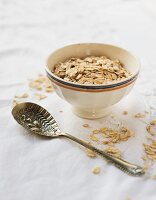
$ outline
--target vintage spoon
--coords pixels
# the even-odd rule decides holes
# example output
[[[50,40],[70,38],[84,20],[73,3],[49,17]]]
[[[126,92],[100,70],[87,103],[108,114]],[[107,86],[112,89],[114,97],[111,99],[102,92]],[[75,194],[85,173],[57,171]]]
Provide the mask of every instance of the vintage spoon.
[[[129,163],[128,162],[116,157],[112,156],[105,152],[96,148],[89,144],[73,136],[63,132],[60,130],[55,120],[52,116],[47,110],[36,104],[35,103],[25,102],[26,103],[21,103],[16,105],[13,109],[12,112],[13,116],[17,122],[27,129],[31,132],[39,135],[46,136],[50,138],[66,137],[66,138],[70,139],[95,152],[113,164],[118,168],[127,173],[134,176],[140,176],[144,174],[145,172],[142,167]]]

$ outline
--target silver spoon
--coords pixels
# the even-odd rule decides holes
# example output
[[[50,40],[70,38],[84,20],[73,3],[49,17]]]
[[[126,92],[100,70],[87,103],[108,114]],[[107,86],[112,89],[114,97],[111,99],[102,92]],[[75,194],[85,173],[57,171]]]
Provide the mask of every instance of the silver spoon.
[[[95,152],[101,156],[121,170],[129,174],[130,175],[136,176],[140,176],[144,174],[145,172],[143,168],[139,166],[129,163],[126,161],[108,154],[103,151],[96,148],[86,142],[79,139],[73,136],[68,134],[61,131],[58,126],[57,123],[50,113],[45,109],[38,105],[34,103],[28,102],[24,102],[26,103],[21,103],[16,105],[12,110],[12,114],[16,121],[31,132],[39,135],[46,136],[52,138],[64,137],[70,139]]]

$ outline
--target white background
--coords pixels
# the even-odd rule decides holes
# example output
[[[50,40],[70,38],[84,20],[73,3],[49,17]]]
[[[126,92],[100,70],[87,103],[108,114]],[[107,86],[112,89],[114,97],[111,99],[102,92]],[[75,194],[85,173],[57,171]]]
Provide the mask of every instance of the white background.
[[[108,43],[120,46],[129,50],[136,54],[141,60],[142,67],[139,79],[130,95],[113,108],[113,114],[134,132],[136,136],[118,147],[123,151],[124,158],[132,162],[142,165],[143,163],[141,159],[143,148],[142,143],[146,141],[146,135],[145,124],[139,120],[135,120],[132,116],[137,112],[147,110],[152,112],[152,116],[143,120],[148,122],[155,115],[156,101],[156,7],[156,2],[152,0],[147,1],[139,0],[85,0],[80,1],[72,0],[0,0],[0,199],[5,200],[78,200],[126,200],[127,197],[133,200],[155,200],[156,196],[156,191],[155,189],[156,181],[150,178],[156,173],[156,166],[152,167],[144,178],[139,178],[130,177],[109,165],[100,158],[95,159],[91,159],[86,156],[83,150],[73,143],[63,139],[49,140],[43,140],[29,134],[12,119],[11,112],[11,103],[15,94],[20,94],[28,91],[27,83],[27,79],[35,77],[38,73],[43,72],[47,56],[55,49],[71,43],[88,42],[95,42]],[[73,115],[68,104],[60,99],[54,92],[46,99],[37,103],[41,104],[51,112],[58,122],[62,130],[67,131],[81,138],[85,139],[88,133],[82,126],[83,123],[89,123],[93,128],[98,128],[104,125],[106,118],[94,121],[84,120]],[[101,166],[101,172],[98,176],[91,173],[91,168],[97,165]],[[129,110],[129,116],[122,116],[122,110]],[[30,92],[29,101],[35,101],[33,94]],[[63,114],[58,111],[63,109]]]

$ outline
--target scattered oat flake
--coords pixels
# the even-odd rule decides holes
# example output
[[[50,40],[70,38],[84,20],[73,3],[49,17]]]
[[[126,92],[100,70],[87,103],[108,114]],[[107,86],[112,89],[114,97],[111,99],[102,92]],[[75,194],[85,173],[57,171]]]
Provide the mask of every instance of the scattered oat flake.
[[[46,88],[45,91],[49,93],[52,92],[53,92],[53,88]]]
[[[134,133],[127,128],[126,127],[122,127],[118,130],[114,130],[110,129],[106,132],[105,133],[103,136],[105,136],[109,142],[117,143],[122,141],[126,141],[132,136],[133,136]]]
[[[15,95],[15,98],[28,98],[29,95],[26,93],[25,93],[21,95]]]
[[[101,172],[101,168],[98,166],[94,167],[93,167],[91,171],[92,171],[93,174],[99,174]]]
[[[42,90],[42,86],[40,85],[40,81],[39,83],[34,81],[30,81],[32,82],[29,82],[29,87],[33,89],[40,90]]]
[[[20,102],[18,102],[15,100],[13,100],[12,105],[12,107],[14,107]]]
[[[152,120],[150,123],[150,125],[156,125],[156,120]]]
[[[91,134],[89,136],[92,141],[98,142],[100,140],[94,135],[99,134],[103,138],[105,139],[101,142],[104,144],[109,144],[109,145],[114,143],[118,143],[123,141],[127,141],[130,137],[134,136],[134,133],[126,127],[123,126],[117,129],[108,128],[106,127],[101,127],[103,128],[93,130]]]
[[[105,150],[104,148],[104,152],[105,152],[113,156],[121,158],[121,151],[116,147],[108,146]]]
[[[141,113],[137,113],[133,116],[136,118],[144,118],[145,116],[145,114]]]
[[[127,115],[128,113],[128,111],[123,111],[123,115]]]
[[[148,132],[149,133],[153,136],[156,135],[156,131],[152,125],[148,125],[147,124],[146,129]]]
[[[98,130],[93,130],[92,132],[93,134],[97,134],[100,133],[100,130],[96,129]]]
[[[95,152],[89,149],[86,149],[86,155],[90,157],[95,158],[97,156]]]
[[[53,87],[50,80],[47,78],[49,77],[39,74],[37,78],[34,79],[29,81],[29,87],[36,90],[43,90],[48,93],[49,93],[53,92]]]
[[[35,96],[37,100],[41,100],[46,98],[47,96],[39,93],[35,93]]]
[[[156,140],[152,140],[151,144],[143,144],[146,155],[148,159],[152,160],[156,160]]]
[[[98,130],[102,133],[104,133],[109,129],[107,127],[103,127]]]
[[[90,136],[89,134],[90,139],[93,141],[98,142],[99,140],[95,135],[91,134]]]
[[[82,126],[86,128],[89,128],[89,124],[83,124]]]
[[[156,175],[155,175],[151,178],[154,179],[156,180]]]

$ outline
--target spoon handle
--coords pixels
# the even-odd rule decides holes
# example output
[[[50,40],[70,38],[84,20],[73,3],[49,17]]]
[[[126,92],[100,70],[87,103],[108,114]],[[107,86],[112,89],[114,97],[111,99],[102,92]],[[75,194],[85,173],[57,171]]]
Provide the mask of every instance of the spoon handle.
[[[114,166],[127,173],[130,175],[135,176],[140,176],[144,174],[145,173],[143,168],[139,166],[132,164],[124,160],[108,154],[108,153],[105,152],[91,145],[86,142],[75,137],[66,133],[62,133],[61,136],[63,136],[74,141],[74,142],[78,143],[83,146],[95,152],[104,158],[109,162],[113,164]]]

